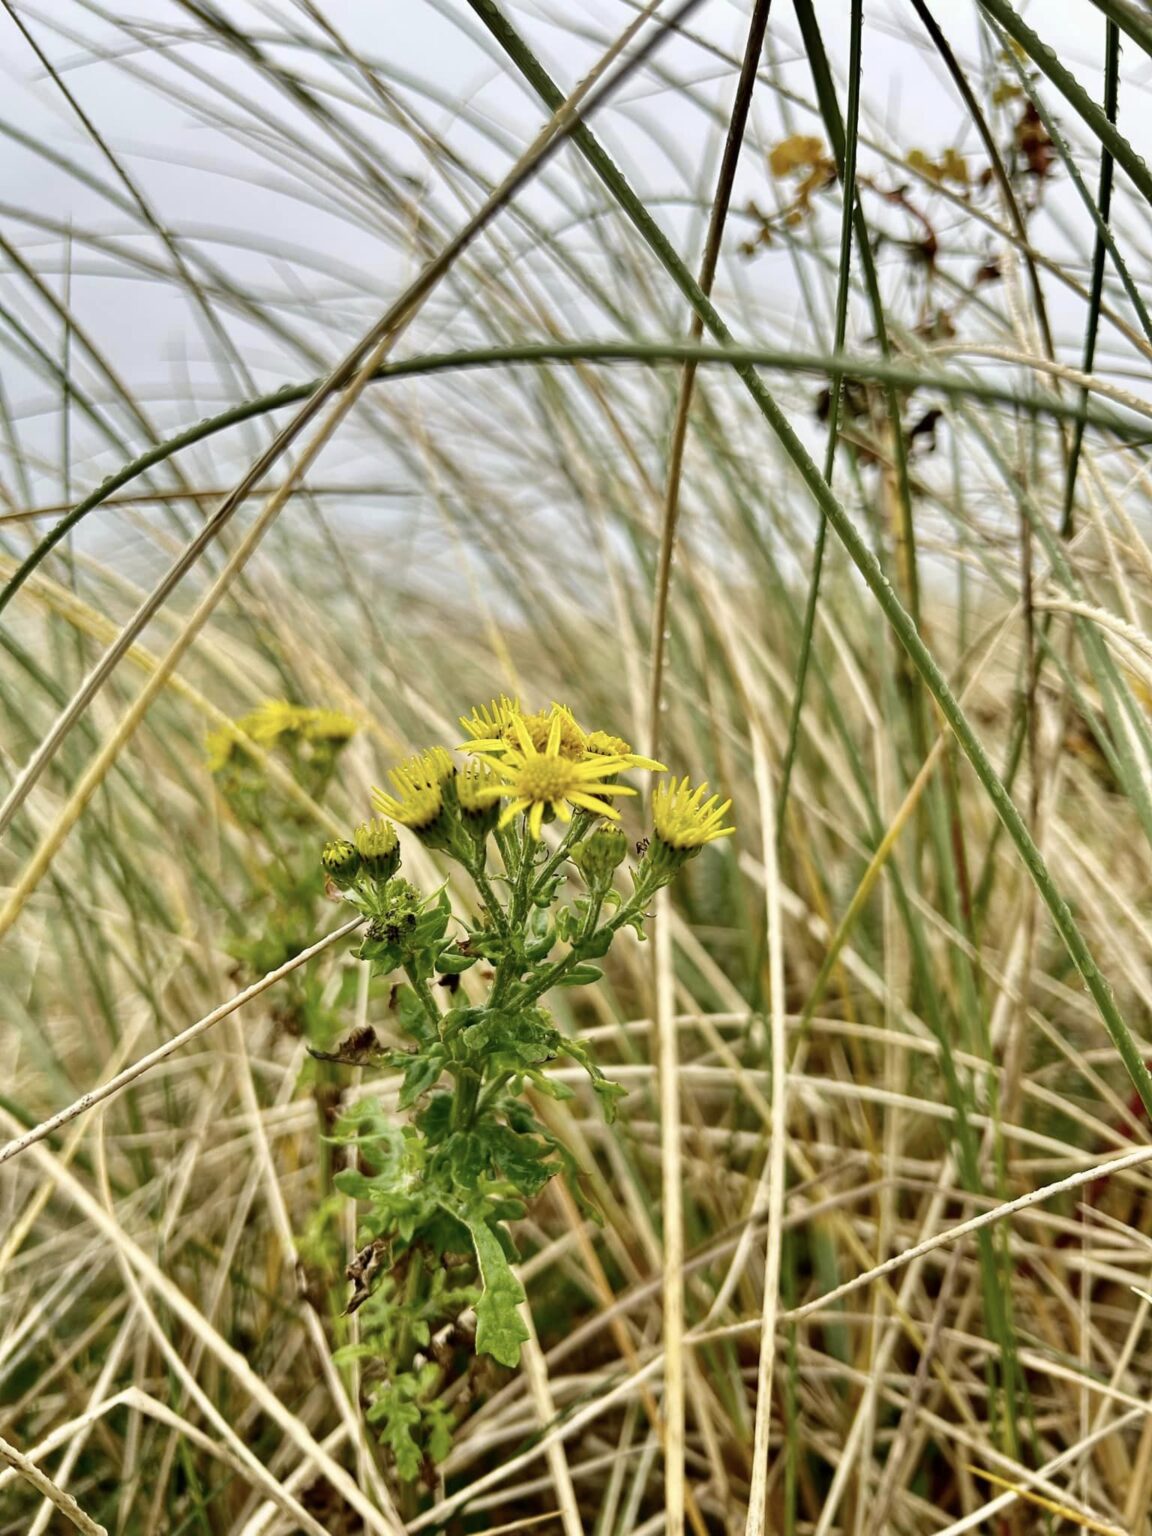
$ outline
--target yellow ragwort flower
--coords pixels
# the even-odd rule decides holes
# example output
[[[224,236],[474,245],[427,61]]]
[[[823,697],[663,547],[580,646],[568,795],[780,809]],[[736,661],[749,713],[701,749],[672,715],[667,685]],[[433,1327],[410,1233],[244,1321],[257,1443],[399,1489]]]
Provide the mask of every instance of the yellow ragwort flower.
[[[559,723],[560,731],[557,750],[561,756],[579,762],[585,755],[586,735],[567,707],[554,702],[548,710],[526,713],[521,710],[518,703],[503,696],[485,710],[475,709],[471,718],[462,718],[461,722],[473,739],[461,745],[460,750],[500,755],[517,746],[518,739],[516,725],[517,720],[527,732],[538,752],[545,750],[555,724]]]
[[[300,717],[307,712],[283,700],[267,700],[256,709],[237,720],[237,725],[255,741],[263,745],[274,743],[282,734],[300,729]]]
[[[409,759],[387,773],[396,794],[389,794],[374,786],[372,790],[372,803],[377,810],[409,829],[419,832],[431,826],[438,818],[443,807],[443,783],[456,771],[450,755],[443,747],[434,747]]]
[[[652,815],[655,834],[659,840],[675,850],[696,850],[711,841],[732,835],[736,828],[722,826],[723,819],[731,806],[731,799],[720,804],[719,796],[714,794],[705,801],[708,787],[706,782],[693,789],[689,787],[690,779],[686,776],[678,783],[674,778],[664,781],[655,788],[652,799]]]
[[[205,740],[208,770],[213,774],[220,773],[230,762],[237,740],[234,730],[229,726],[221,726],[208,733]]]
[[[521,716],[522,722],[538,752],[546,750],[555,726],[560,726],[556,749],[561,756],[576,761],[583,759],[585,755],[586,734],[577,722],[571,709],[554,701],[549,709]]]
[[[486,706],[475,706],[470,715],[460,717],[460,724],[472,740],[460,750],[470,750],[478,742],[504,741],[504,733],[510,726],[512,718],[520,712],[519,701],[502,694]]]
[[[599,730],[588,734],[585,740],[586,754],[598,756],[610,756],[620,760],[630,769],[643,769],[655,772],[667,772],[666,766],[650,758],[633,753],[630,745],[624,739]]]
[[[494,797],[486,794],[487,790],[502,782],[486,761],[480,760],[469,764],[458,772],[455,782],[457,801],[462,812],[468,816],[483,814],[490,806]]]
[[[579,763],[562,752],[564,722],[560,714],[554,714],[543,750],[536,745],[524,720],[518,716],[512,723],[517,745],[507,746],[498,757],[490,758],[490,768],[498,781],[473,791],[477,803],[508,797],[510,802],[500,816],[501,827],[523,812],[527,813],[529,832],[539,839],[545,810],[550,809],[565,823],[571,819],[570,805],[615,819],[620,815],[604,796],[636,794],[633,788],[599,782],[617,773],[625,764],[612,757],[593,757]]]
[[[324,707],[298,710],[296,727],[309,741],[344,741],[357,733],[357,722],[350,716],[338,710]]]

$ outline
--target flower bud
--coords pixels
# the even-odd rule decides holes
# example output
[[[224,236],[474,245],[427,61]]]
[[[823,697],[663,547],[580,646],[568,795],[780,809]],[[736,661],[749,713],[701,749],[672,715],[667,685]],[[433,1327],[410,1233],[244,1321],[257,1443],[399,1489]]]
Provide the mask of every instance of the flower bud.
[[[650,880],[655,887],[667,886],[687,861],[700,853],[700,847],[678,847],[664,840],[657,831],[650,840],[639,867],[641,875]]]
[[[346,891],[354,885],[361,868],[361,855],[353,843],[345,839],[326,842],[321,853],[321,862],[327,874],[339,890]]]
[[[611,884],[614,870],[626,859],[628,849],[628,837],[619,827],[605,825],[597,828],[572,852],[572,857],[591,888],[605,891]]]
[[[501,782],[500,777],[483,761],[474,761],[457,774],[453,782],[455,802],[460,812],[462,828],[481,845],[498,822],[501,809],[498,792]]]
[[[383,818],[376,818],[357,827],[354,834],[356,850],[361,860],[364,873],[378,883],[384,883],[394,875],[400,863],[400,852],[397,834],[392,824]]]

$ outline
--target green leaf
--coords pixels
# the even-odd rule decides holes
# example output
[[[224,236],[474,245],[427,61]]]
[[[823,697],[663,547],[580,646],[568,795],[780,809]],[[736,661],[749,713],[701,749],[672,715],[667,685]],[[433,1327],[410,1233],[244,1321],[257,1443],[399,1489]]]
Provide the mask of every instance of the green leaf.
[[[451,903],[447,891],[442,888],[434,906],[426,909],[420,916],[410,934],[409,942],[412,947],[430,946],[443,938],[451,915]]]
[[[528,1077],[543,1095],[556,1101],[565,1101],[575,1098],[575,1091],[567,1084],[552,1078],[539,1071],[530,1069],[525,1071],[523,1075]]]
[[[429,1146],[434,1147],[443,1142],[449,1134],[451,1125],[452,1095],[448,1092],[441,1092],[432,1096],[425,1107],[418,1115],[416,1121],[417,1127],[425,1137]]]
[[[579,953],[582,959],[595,959],[604,956],[610,948],[614,935],[613,930],[606,926],[596,930],[579,944]]]
[[[403,1375],[377,1392],[366,1416],[370,1422],[380,1425],[380,1441],[393,1453],[397,1474],[402,1481],[411,1482],[419,1476],[424,1462],[424,1454],[412,1431],[421,1424],[422,1411],[415,1398],[419,1383],[410,1375]]]
[[[372,962],[377,974],[386,975],[399,968],[401,961],[400,951],[397,946],[379,938],[366,937],[360,947],[358,957],[362,960]]]
[[[477,1325],[476,1346],[478,1353],[487,1354],[508,1368],[518,1367],[520,1357],[520,1347],[530,1336],[517,1309],[525,1296],[498,1238],[481,1212],[474,1209],[460,1214],[470,1232],[475,1250],[483,1289],[476,1306]]]
[[[568,987],[591,984],[601,979],[604,973],[600,967],[586,964],[578,964],[559,979],[556,985],[560,987]]]
[[[473,953],[464,954],[457,948],[450,946],[441,951],[435,961],[435,969],[442,974],[449,975],[461,974],[469,969],[477,962],[478,956]]]
[[[354,1199],[365,1200],[369,1199],[373,1192],[373,1185],[368,1178],[357,1170],[343,1169],[336,1173],[333,1179],[334,1187],[340,1192]]]
[[[616,1118],[618,1100],[627,1096],[627,1089],[621,1085],[606,1078],[594,1078],[591,1085],[600,1102],[606,1124],[613,1124]]]
[[[563,1053],[579,1063],[590,1076],[592,1088],[600,1100],[606,1122],[610,1124],[615,1120],[617,1099],[626,1095],[627,1090],[607,1079],[595,1061],[586,1042],[579,1040],[564,1040]]]
[[[440,1048],[410,1058],[404,1072],[404,1079],[397,1101],[399,1109],[407,1109],[424,1093],[436,1083],[442,1073],[444,1065],[444,1051]]]
[[[428,1033],[428,1022],[422,1003],[414,988],[406,984],[401,984],[395,988],[392,1005],[396,1012],[400,1024],[405,1032],[421,1037]]]

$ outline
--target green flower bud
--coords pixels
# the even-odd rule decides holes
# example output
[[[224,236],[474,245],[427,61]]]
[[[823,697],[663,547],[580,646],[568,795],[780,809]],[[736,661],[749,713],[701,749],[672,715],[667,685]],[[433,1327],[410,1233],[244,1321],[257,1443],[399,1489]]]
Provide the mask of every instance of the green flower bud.
[[[573,851],[572,857],[591,888],[605,891],[611,883],[614,871],[626,858],[628,850],[628,838],[622,830],[614,826],[605,825],[594,830],[585,841]]]
[[[362,862],[363,872],[377,883],[387,882],[395,873],[400,863],[400,853],[398,837],[394,826],[383,818],[376,818],[357,827],[354,834],[356,850]]]
[[[403,960],[413,955],[412,940],[423,906],[423,899],[414,886],[398,876],[382,888],[380,910],[371,920],[366,931],[366,943],[361,950],[361,958],[373,958],[372,944],[384,943],[400,951]]]
[[[353,887],[361,868],[361,855],[353,843],[345,839],[326,842],[321,853],[321,862],[327,874],[338,889],[345,891]]]
[[[700,853],[700,847],[678,847],[666,841],[657,832],[650,841],[639,868],[640,876],[649,880],[654,887],[661,887],[670,883],[685,863]]]

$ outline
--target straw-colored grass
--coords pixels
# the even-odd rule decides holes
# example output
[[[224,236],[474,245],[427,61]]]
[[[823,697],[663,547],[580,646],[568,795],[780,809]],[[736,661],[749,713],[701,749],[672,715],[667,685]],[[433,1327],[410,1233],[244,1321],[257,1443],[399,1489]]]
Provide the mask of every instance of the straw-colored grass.
[[[420,0],[375,23],[351,7],[152,5],[139,19],[85,1],[8,10],[9,73],[30,83],[27,120],[1,123],[20,175],[0,217],[0,800],[0,1533],[528,1531],[862,1535],[1152,1529],[1149,889],[1152,885],[1152,550],[1149,545],[1150,176],[1139,157],[1152,24],[1116,0],[1016,11],[1009,5],[603,4],[544,8]],[[601,1227],[556,1182],[516,1231],[533,1332],[518,1373],[481,1363],[449,1389],[457,1440],[435,1478],[401,1488],[365,1417],[365,1364],[332,1357],[358,1334],[341,1269],[356,1251],[355,1213],[325,1205],[335,1153],[321,1134],[366,1085],[359,1067],[317,1071],[294,1010],[342,1003],[346,1028],[387,1015],[387,986],[356,978],[344,909],[320,898],[298,949],[261,970],[236,958],[275,921],[267,870],[367,815],[370,786],[400,754],[459,736],[457,715],[500,692],[552,699],[734,797],[738,836],[698,858],[657,909],[654,942],[617,946],[604,981],[554,1001],[629,1095],[609,1127],[576,1070],[555,1069],[577,1096],[538,1107],[580,1160]],[[271,697],[348,711],[361,726],[324,794],[257,750],[278,825],[239,820],[208,770],[205,735]],[[409,843],[405,871],[431,889],[435,856]],[[885,110],[898,71],[916,110]]]

